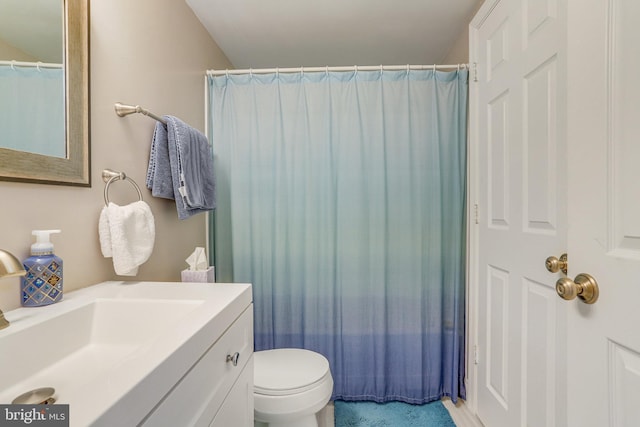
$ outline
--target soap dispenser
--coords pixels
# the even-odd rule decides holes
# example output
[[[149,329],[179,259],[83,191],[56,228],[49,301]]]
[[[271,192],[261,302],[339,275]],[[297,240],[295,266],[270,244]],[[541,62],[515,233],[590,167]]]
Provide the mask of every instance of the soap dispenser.
[[[31,233],[36,236],[36,242],[31,245],[31,256],[22,263],[27,274],[21,278],[21,301],[22,305],[31,307],[48,305],[60,301],[63,294],[63,264],[62,259],[53,254],[54,247],[50,240],[50,234],[56,233],[60,233],[60,230],[35,230]]]

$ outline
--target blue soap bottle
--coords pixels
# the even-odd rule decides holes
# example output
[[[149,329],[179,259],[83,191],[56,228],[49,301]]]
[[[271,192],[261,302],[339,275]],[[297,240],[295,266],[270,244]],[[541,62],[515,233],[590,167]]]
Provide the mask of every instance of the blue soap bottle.
[[[31,245],[31,256],[22,263],[27,274],[21,278],[21,305],[31,307],[48,305],[60,301],[63,295],[63,260],[53,253],[54,248],[50,240],[50,234],[56,233],[60,233],[60,230],[35,230],[31,233],[36,236],[36,242]]]

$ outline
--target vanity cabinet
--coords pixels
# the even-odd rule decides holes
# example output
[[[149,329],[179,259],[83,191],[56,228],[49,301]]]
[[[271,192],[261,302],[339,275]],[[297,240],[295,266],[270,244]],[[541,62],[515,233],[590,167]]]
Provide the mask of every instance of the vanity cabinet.
[[[227,328],[223,335],[211,345],[141,423],[142,426],[150,427],[154,426],[253,427],[253,305],[249,305]]]
[[[65,294],[64,301],[36,309],[24,307],[5,313],[12,326],[0,331],[0,349],[20,349],[20,351],[0,351],[0,404],[6,404],[27,391],[45,387],[53,387],[56,403],[70,406],[69,427],[159,426],[184,427],[198,426],[253,427],[253,309],[251,284],[232,283],[129,282],[111,281],[87,287]],[[51,334],[52,330],[74,332],[61,335]]]
[[[235,384],[227,396],[209,427],[252,426],[254,425],[253,385],[253,356],[251,356],[251,360],[243,370]]]

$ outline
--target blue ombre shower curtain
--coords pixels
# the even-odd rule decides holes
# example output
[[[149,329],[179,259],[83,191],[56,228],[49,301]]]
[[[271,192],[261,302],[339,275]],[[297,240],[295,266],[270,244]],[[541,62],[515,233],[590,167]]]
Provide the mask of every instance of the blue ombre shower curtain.
[[[218,281],[249,282],[253,284],[256,350],[296,346],[316,351],[328,357],[335,384],[333,399],[422,403],[449,396],[455,401],[464,395],[466,129],[467,71],[407,70],[227,75],[209,78],[211,131],[217,183],[217,206],[211,227]]]

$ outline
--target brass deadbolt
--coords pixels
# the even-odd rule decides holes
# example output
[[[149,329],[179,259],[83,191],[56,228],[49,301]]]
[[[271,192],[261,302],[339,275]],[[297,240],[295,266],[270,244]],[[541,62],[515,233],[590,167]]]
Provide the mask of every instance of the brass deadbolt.
[[[575,281],[568,278],[561,278],[556,283],[556,293],[562,298],[566,300],[571,300],[577,297],[585,303],[588,304],[592,304],[597,301],[599,294],[599,289],[596,281],[590,274],[582,273],[576,276]]]
[[[554,273],[561,271],[566,275],[568,271],[567,255],[566,253],[561,255],[559,259],[555,256],[551,256],[546,259],[545,264],[546,268],[549,272]]]

